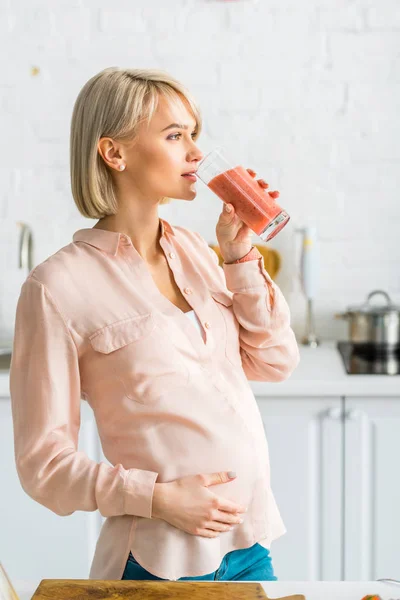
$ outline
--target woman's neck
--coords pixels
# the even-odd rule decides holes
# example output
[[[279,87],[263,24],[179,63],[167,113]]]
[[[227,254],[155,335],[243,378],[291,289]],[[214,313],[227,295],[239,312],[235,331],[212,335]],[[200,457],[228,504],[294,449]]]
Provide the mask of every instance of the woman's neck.
[[[130,237],[132,243],[136,250],[147,263],[152,264],[158,261],[163,252],[159,242],[161,236],[160,221],[157,210],[145,215],[123,215],[120,211],[115,215],[109,215],[99,220],[93,228],[122,233]]]

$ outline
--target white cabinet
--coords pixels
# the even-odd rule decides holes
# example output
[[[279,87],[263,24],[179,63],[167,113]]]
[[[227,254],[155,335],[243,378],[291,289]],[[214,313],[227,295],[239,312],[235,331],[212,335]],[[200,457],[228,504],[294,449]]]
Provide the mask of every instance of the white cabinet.
[[[37,581],[43,578],[87,578],[99,530],[101,517],[98,513],[76,512],[68,517],[60,517],[32,499],[23,491],[16,472],[14,457],[13,430],[10,399],[0,398],[0,452],[2,465],[1,474],[0,516],[0,559],[12,580]],[[79,449],[86,452],[92,459],[99,460],[99,452],[98,439],[91,409],[83,402],[82,411],[82,421],[79,442]]]
[[[277,577],[283,580],[371,580],[387,577],[400,579],[400,483],[398,474],[400,461],[400,397],[316,398],[312,399],[283,397],[277,398],[257,397],[268,439],[271,465],[272,488],[288,532],[271,545],[271,553]]]
[[[271,467],[271,485],[287,530],[286,534],[271,544],[271,554],[276,575],[281,580],[340,580],[342,576],[342,547],[343,543],[342,520],[342,442],[343,430],[341,422],[342,402],[341,398],[267,398],[257,397],[267,436]]]
[[[386,577],[400,579],[400,414],[400,398],[359,398],[346,398],[344,428],[345,432],[344,489],[345,508],[344,517],[345,545],[344,550],[345,580],[373,580]]]

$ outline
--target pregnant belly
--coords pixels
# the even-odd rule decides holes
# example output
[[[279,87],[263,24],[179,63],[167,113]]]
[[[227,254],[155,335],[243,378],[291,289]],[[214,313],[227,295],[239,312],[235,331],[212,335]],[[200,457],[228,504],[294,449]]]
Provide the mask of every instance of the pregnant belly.
[[[157,406],[136,408],[133,414],[114,423],[111,418],[103,425],[102,438],[104,454],[112,464],[122,463],[125,468],[133,468],[153,471],[158,473],[157,483],[170,482],[185,476],[199,474],[235,471],[238,477],[228,482],[212,485],[209,489],[219,495],[233,501],[247,504],[252,496],[256,482],[260,477],[260,446],[256,418],[243,398],[246,409],[239,412],[227,398],[221,395],[208,393],[201,394],[201,389],[195,387],[189,393],[170,390],[160,397]]]
[[[260,476],[257,467],[257,459],[255,446],[248,431],[240,427],[233,427],[225,423],[215,424],[205,430],[191,428],[180,423],[166,423],[157,427],[150,433],[151,443],[146,444],[151,454],[151,463],[146,461],[147,469],[153,470],[159,473],[157,483],[169,482],[184,476],[232,471],[236,472],[237,477],[229,482],[212,485],[210,489],[213,493],[236,502],[248,504],[252,496],[255,483]]]

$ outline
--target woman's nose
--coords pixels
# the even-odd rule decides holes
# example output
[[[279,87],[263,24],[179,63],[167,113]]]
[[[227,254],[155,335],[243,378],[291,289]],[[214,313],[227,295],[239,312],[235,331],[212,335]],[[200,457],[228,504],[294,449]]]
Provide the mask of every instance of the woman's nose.
[[[196,146],[192,153],[191,160],[195,160],[198,162],[200,162],[203,158],[203,154],[200,149]]]

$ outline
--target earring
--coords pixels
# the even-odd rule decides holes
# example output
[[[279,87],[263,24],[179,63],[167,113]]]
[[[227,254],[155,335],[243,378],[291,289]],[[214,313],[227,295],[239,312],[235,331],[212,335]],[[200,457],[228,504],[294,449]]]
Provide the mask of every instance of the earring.
[[[125,165],[123,164],[122,163],[119,167],[119,170],[122,171],[125,169]]]

